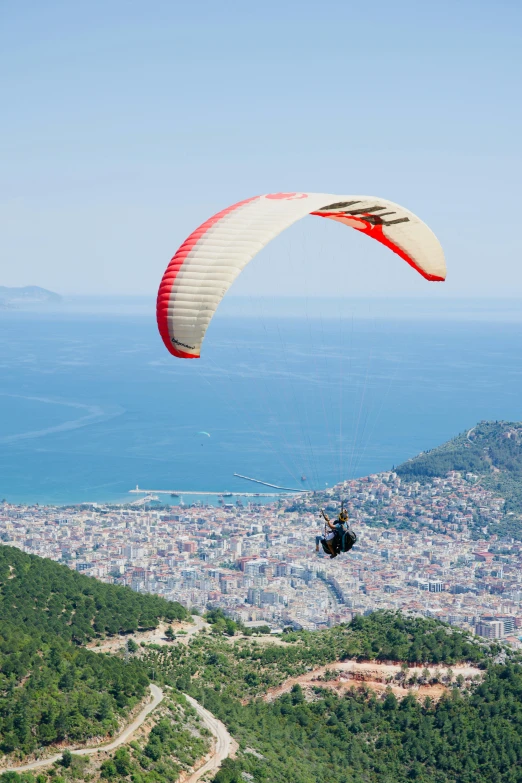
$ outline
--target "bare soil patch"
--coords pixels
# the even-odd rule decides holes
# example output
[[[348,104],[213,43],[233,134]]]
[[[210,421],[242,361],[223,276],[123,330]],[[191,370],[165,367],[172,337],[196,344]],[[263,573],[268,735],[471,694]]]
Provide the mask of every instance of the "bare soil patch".
[[[436,677],[443,682],[415,684],[407,681],[415,675],[419,678],[425,667],[412,667],[402,671],[400,664],[377,663],[373,661],[361,662],[350,660],[319,667],[302,675],[289,678],[279,686],[269,689],[263,699],[269,702],[290,691],[296,683],[305,688],[319,687],[335,690],[341,693],[359,684],[363,684],[378,693],[384,693],[389,687],[397,697],[401,698],[411,692],[416,698],[423,699],[427,696],[437,701],[449,689],[449,673],[451,672],[453,681],[460,674],[468,684],[477,676],[481,677],[483,673],[479,668],[465,664],[459,664],[451,667],[433,666],[427,667],[431,679]]]
[[[104,652],[115,653],[123,650],[130,638],[137,644],[143,643],[148,644],[155,644],[161,646],[174,643],[165,636],[168,627],[171,626],[176,636],[176,641],[181,641],[187,644],[194,634],[198,632],[207,625],[202,618],[195,616],[193,623],[184,622],[172,623],[160,622],[157,628],[152,630],[111,637],[101,640],[94,640],[85,646],[95,652]]]
[[[266,635],[252,636],[239,634],[232,637],[226,637],[226,641],[232,644],[244,641],[254,642],[260,646],[291,646],[295,644],[294,642],[287,642],[278,637],[267,634]]]

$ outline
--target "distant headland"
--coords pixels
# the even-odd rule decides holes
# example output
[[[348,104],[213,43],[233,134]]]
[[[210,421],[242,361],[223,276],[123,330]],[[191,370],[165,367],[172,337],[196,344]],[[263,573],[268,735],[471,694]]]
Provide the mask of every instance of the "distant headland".
[[[59,294],[37,286],[12,287],[0,286],[0,310],[5,309],[13,309],[38,307],[44,305],[57,304],[61,302],[62,298]]]

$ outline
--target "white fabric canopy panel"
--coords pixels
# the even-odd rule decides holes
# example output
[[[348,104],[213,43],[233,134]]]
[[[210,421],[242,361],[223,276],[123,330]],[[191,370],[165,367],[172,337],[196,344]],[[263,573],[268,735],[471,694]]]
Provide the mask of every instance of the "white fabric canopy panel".
[[[378,197],[308,193],[274,193],[254,197],[235,204],[214,215],[191,234],[174,255],[164,275],[158,292],[157,315],[159,331],[169,352],[179,358],[199,358],[202,343],[208,326],[220,302],[236,278],[257,253],[275,237],[295,222],[309,214],[338,221],[380,242],[398,255],[429,281],[443,281],[446,276],[444,254],[439,241],[427,225],[411,212],[394,203]]]

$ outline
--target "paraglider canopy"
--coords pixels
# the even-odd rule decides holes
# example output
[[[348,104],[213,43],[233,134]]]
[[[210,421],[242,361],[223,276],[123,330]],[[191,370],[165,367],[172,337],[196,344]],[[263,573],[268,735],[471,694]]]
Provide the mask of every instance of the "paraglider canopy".
[[[196,434],[206,436],[210,438],[211,437],[209,433],[205,431],[200,431]]]
[[[397,254],[428,281],[444,281],[446,274],[444,256],[440,243],[427,225],[411,212],[394,203],[378,197],[289,192],[273,193],[247,199],[231,206],[213,216],[192,233],[174,255],[164,275],[158,292],[157,315],[159,331],[169,352],[179,358],[198,358],[207,328],[219,304],[231,285],[252,258],[276,236],[295,222],[310,214],[339,222],[376,240]]]

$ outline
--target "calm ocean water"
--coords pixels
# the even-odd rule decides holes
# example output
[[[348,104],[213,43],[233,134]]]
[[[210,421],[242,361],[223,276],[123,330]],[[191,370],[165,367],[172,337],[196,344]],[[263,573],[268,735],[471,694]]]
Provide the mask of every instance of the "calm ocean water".
[[[430,448],[483,419],[522,419],[522,329],[517,306],[495,309],[486,317],[478,304],[445,306],[443,320],[418,306],[387,311],[377,303],[354,307],[332,303],[271,311],[261,303],[246,301],[227,310],[211,324],[201,361],[178,361],[169,356],[158,338],[151,304],[75,304],[54,312],[0,312],[0,496],[14,502],[65,503],[87,501],[124,501],[135,484],[152,489],[256,491],[256,487],[232,476],[236,472],[285,486],[302,486],[323,487],[340,479],[389,468],[422,450]]]

